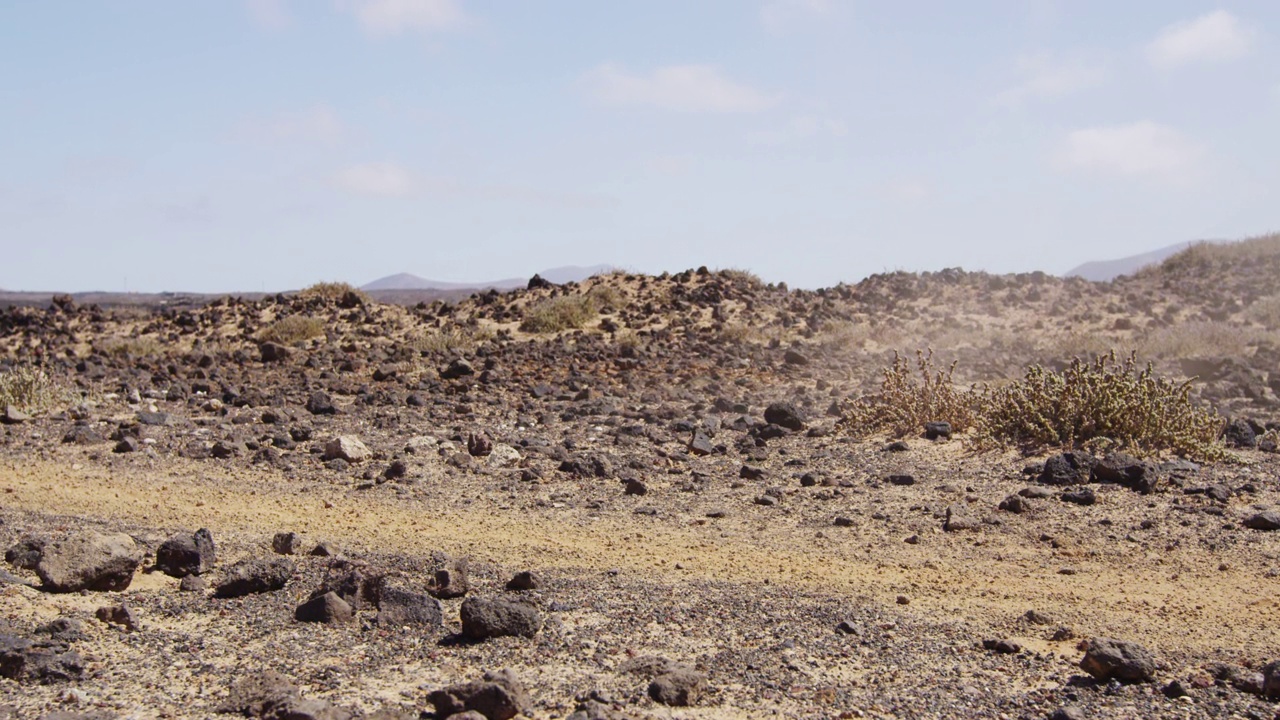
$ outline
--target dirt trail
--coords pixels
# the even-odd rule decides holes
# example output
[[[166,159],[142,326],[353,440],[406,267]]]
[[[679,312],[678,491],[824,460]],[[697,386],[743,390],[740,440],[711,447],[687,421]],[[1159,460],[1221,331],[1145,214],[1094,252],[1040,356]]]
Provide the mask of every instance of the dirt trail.
[[[947,538],[949,545],[891,547],[872,555],[855,540],[815,540],[813,532],[786,527],[761,531],[744,520],[712,526],[643,523],[628,515],[590,519],[582,515],[550,516],[457,507],[446,509],[286,479],[270,473],[226,473],[198,465],[172,465],[168,470],[116,469],[35,459],[0,468],[0,506],[50,516],[73,516],[154,528],[209,527],[217,534],[267,538],[273,531],[287,529],[331,540],[346,548],[417,554],[440,548],[512,567],[530,567],[578,572],[615,568],[645,573],[656,582],[672,584],[699,581],[788,584],[814,593],[867,597],[889,605],[900,592],[912,597],[907,612],[937,619],[960,617],[999,629],[1032,607],[1069,621],[1080,634],[1114,634],[1139,638],[1166,651],[1182,650],[1203,656],[1231,649],[1273,653],[1280,646],[1272,631],[1280,622],[1280,598],[1275,580],[1260,578],[1255,569],[1201,570],[1209,558],[1185,552],[1172,563],[1138,567],[1121,557],[1095,556],[1078,575],[1058,574],[1059,563],[1015,539],[996,539],[980,553],[962,552],[963,540]],[[1072,649],[1068,642],[1055,648],[1062,653]]]

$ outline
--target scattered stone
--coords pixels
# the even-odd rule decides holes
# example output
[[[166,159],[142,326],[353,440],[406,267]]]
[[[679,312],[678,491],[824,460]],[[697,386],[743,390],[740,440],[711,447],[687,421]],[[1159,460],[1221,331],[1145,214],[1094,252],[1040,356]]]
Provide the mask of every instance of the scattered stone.
[[[998,509],[1004,511],[1017,514],[1021,514],[1030,508],[1029,502],[1023,497],[1017,494],[1013,494],[1008,496],[998,504]]]
[[[297,606],[295,610],[295,619],[300,622],[309,622],[330,624],[350,621],[354,616],[354,608],[335,593],[330,591],[309,600]]]
[[[441,378],[448,380],[457,379],[470,376],[475,374],[475,369],[469,362],[464,359],[459,358],[451,361],[448,366],[440,371]]]
[[[368,447],[357,437],[349,435],[335,437],[326,442],[322,459],[326,461],[337,459],[350,463],[358,463],[370,458],[372,454]]]
[[[93,530],[75,534],[61,540],[49,542],[42,547],[39,561],[35,569],[47,591],[63,593],[85,590],[98,591],[118,591],[126,589],[131,583],[135,570],[141,562],[141,555],[134,540],[124,533],[103,534]]]
[[[92,428],[86,425],[75,425],[63,436],[62,441],[65,444],[73,444],[83,446],[96,445],[106,442],[106,438]]]
[[[762,479],[766,477],[766,471],[762,469],[746,465],[744,465],[740,468],[739,477],[742,479],[754,481]]]
[[[512,577],[506,584],[507,589],[515,591],[524,591],[537,589],[541,583],[532,571],[521,571]]]
[[[264,342],[259,345],[260,358],[263,363],[271,363],[282,362],[288,359],[291,354],[291,350],[287,346],[277,343],[268,341]]]
[[[1238,448],[1252,448],[1257,446],[1257,433],[1249,421],[1240,417],[1229,422],[1223,430],[1223,441],[1230,446]]]
[[[310,395],[304,407],[313,415],[334,415],[338,413],[338,409],[334,404],[332,398],[326,393],[322,391],[316,391]]]
[[[767,423],[798,432],[805,428],[805,418],[793,404],[788,402],[775,402],[767,407],[764,413],[764,418]]]
[[[940,421],[928,422],[924,423],[924,435],[926,439],[931,440],[949,439],[952,435],[952,425],[948,422]]]
[[[694,432],[692,437],[688,445],[689,452],[695,455],[702,456],[710,455],[715,452],[715,447],[709,437],[703,432],[699,430]]]
[[[399,627],[409,626],[439,629],[443,623],[442,609],[439,602],[428,595],[397,587],[384,585],[379,590],[377,603],[379,611],[376,620],[379,625]]]
[[[48,683],[62,681],[78,680],[84,676],[87,662],[79,653],[71,649],[66,642],[56,639],[29,640],[15,635],[0,633],[0,677],[8,678],[15,681]]]
[[[915,477],[911,475],[900,474],[898,475],[889,475],[887,479],[889,483],[898,486],[908,486],[915,485],[916,481]]]
[[[663,705],[684,707],[696,704],[701,696],[705,677],[701,674],[687,668],[681,668],[660,675],[654,678],[649,685],[648,692],[651,699]]]
[[[216,552],[211,532],[207,529],[201,529],[193,533],[179,533],[166,540],[156,551],[156,567],[167,575],[180,578],[190,575],[199,575],[209,571],[216,561]]]
[[[508,636],[534,637],[542,626],[541,614],[536,607],[528,603],[498,599],[490,600],[472,597],[463,602],[460,612],[463,636],[473,640],[482,640],[495,637]]]
[[[1280,511],[1265,511],[1253,515],[1247,518],[1243,522],[1244,526],[1251,529],[1266,531],[1271,531],[1280,530]]]
[[[624,494],[629,495],[642,496],[648,494],[648,487],[644,482],[636,478],[629,478],[624,483]]]
[[[1154,464],[1141,461],[1131,455],[1124,453],[1111,453],[1096,463],[1092,471],[1094,480],[1098,482],[1119,484],[1143,493],[1150,493],[1157,488],[1157,469]]]
[[[237,713],[248,717],[265,718],[272,709],[298,697],[298,687],[274,670],[250,674],[232,686],[227,699],[217,710],[222,713]]]
[[[1161,688],[1162,694],[1171,699],[1175,699],[1192,695],[1191,691],[1183,681],[1175,679]]]
[[[809,358],[794,349],[787,349],[784,354],[784,362],[793,365],[808,365],[810,362]]]
[[[1043,469],[1037,478],[1037,482],[1046,485],[1066,486],[1087,484],[1090,480],[1096,460],[1091,456],[1084,453],[1074,452],[1067,452],[1049,458],[1045,463]]]
[[[1086,487],[1064,492],[1059,496],[1062,501],[1083,506],[1089,506],[1095,504],[1097,500],[1095,492],[1090,488]]]
[[[5,560],[15,567],[27,570],[34,570],[38,564],[45,545],[49,542],[48,538],[41,536],[26,536],[8,548],[5,554]]]
[[[943,529],[948,532],[952,532],[978,530],[981,524],[978,520],[964,514],[963,509],[954,505],[947,507]]]
[[[833,525],[837,527],[851,527],[854,525],[854,521],[850,518],[845,516],[837,516],[833,521]]]
[[[107,624],[120,626],[129,632],[135,632],[141,628],[133,611],[127,604],[122,602],[120,605],[99,607],[94,615],[101,621]]]
[[[197,575],[185,575],[179,584],[179,590],[183,592],[203,592],[207,586],[207,582],[204,577]]]
[[[1266,697],[1272,699],[1280,699],[1280,661],[1273,661],[1264,666],[1261,671],[1263,679],[1262,694]]]
[[[987,639],[982,641],[983,648],[998,654],[1016,654],[1021,652],[1022,648],[1019,644],[1011,640],[1005,639]]]
[[[431,693],[427,699],[435,708],[436,718],[458,718],[469,712],[474,712],[489,720],[507,720],[528,711],[531,706],[529,697],[514,672],[508,669],[485,672],[482,680],[451,686]]]
[[[857,626],[848,620],[844,620],[837,624],[836,631],[841,634],[848,635],[860,635],[860,631]]]
[[[225,569],[221,580],[215,589],[215,598],[234,598],[252,594],[272,592],[283,588],[292,576],[294,569],[293,562],[283,559],[250,559],[237,562]]]
[[[1049,720],[1087,720],[1087,716],[1083,710],[1076,706],[1065,706],[1055,710],[1049,717]]]
[[[15,405],[9,404],[4,407],[2,414],[0,412],[0,424],[11,425],[15,425],[24,423],[30,421],[30,415],[20,411]]]
[[[1154,678],[1156,668],[1154,658],[1147,649],[1135,643],[1102,637],[1087,640],[1085,656],[1080,662],[1080,667],[1099,680],[1104,681],[1115,679],[1126,682],[1151,682]]]
[[[465,596],[470,589],[469,578],[469,562],[464,558],[459,560],[448,560],[444,566],[435,572],[433,580],[429,588],[430,593],[439,599],[450,599]]]
[[[275,553],[281,555],[292,555],[297,554],[301,544],[301,538],[297,533],[291,532],[281,532],[275,534],[272,541],[272,548]]]

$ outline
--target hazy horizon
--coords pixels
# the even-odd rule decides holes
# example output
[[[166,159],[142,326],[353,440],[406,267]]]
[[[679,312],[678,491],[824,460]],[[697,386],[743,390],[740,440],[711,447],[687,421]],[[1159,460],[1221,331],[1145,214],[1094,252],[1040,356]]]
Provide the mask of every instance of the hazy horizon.
[[[891,270],[1067,271],[1086,261],[1112,260],[1202,238],[1236,239],[1274,231],[1279,198],[1280,6],[1261,2],[1168,2],[1137,7],[1085,0],[882,3],[824,0],[513,4],[476,0],[240,0],[183,6],[130,0],[107,5],[51,1],[0,6],[0,287],[12,291],[273,292],[333,279],[359,285],[402,271],[442,282],[479,282],[525,276],[555,266],[605,264],[651,274],[694,267],[739,268],[798,287],[828,286]]]

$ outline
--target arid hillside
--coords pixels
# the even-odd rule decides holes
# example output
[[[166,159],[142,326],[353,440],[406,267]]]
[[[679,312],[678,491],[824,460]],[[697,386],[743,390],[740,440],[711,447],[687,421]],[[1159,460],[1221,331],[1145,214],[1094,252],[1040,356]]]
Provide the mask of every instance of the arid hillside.
[[[1142,273],[1103,284],[1038,274],[892,273],[824,290],[799,292],[740,271],[691,270],[658,276],[611,273],[559,286],[534,277],[524,289],[406,305],[382,303],[348,286],[324,283],[297,293],[154,307],[97,307],[59,296],[51,306],[0,310],[0,524],[0,718],[207,718],[223,713],[263,718],[532,718],[963,717],[1276,717],[1280,686],[1280,437],[1280,236],[1224,245],[1195,246]]]

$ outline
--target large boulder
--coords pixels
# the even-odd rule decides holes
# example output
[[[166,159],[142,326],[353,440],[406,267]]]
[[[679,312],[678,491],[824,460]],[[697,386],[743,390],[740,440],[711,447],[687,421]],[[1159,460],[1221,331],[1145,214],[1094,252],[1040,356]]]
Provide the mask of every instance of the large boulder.
[[[1091,480],[1093,468],[1097,463],[1095,458],[1087,453],[1073,452],[1067,452],[1049,458],[1045,463],[1042,471],[1036,480],[1042,484],[1060,486],[1087,484]]]
[[[394,586],[384,584],[379,593],[377,623],[382,626],[415,626],[439,629],[443,623],[442,611],[439,601],[425,594]]]
[[[1092,479],[1105,483],[1116,483],[1143,493],[1149,493],[1157,488],[1157,469],[1154,464],[1142,461],[1131,455],[1117,452],[1108,455],[1094,465],[1092,472]]]
[[[156,567],[169,576],[180,578],[190,575],[200,575],[212,569],[216,559],[215,546],[209,529],[201,529],[193,533],[177,533],[161,544],[156,553]]]
[[[67,643],[56,638],[48,638],[32,640],[13,635],[0,633],[0,677],[22,682],[33,682],[46,683],[80,679],[84,674],[87,661],[77,652],[70,649]]]
[[[507,720],[527,711],[531,703],[529,697],[513,671],[506,669],[497,672],[491,671],[485,673],[482,680],[456,685],[432,692],[428,699],[436,708],[436,717],[445,718],[468,712],[475,712],[490,720]]]
[[[40,551],[40,557],[35,569],[46,589],[53,592],[104,591],[118,591],[126,589],[131,583],[134,573],[143,558],[137,545],[129,535],[122,533],[103,533],[89,531],[75,534],[63,539],[47,542]]]
[[[651,682],[648,689],[649,696],[656,702],[670,706],[687,706],[696,704],[700,697],[705,679],[703,675],[689,668],[679,668],[656,676]]]
[[[1131,642],[1102,637],[1087,640],[1085,655],[1080,663],[1080,667],[1098,680],[1105,681],[1114,679],[1126,682],[1150,682],[1154,680],[1156,668],[1155,661],[1151,653],[1141,645]]]
[[[473,640],[482,640],[493,637],[508,636],[534,637],[542,626],[542,618],[537,608],[528,603],[498,599],[490,600],[472,597],[463,602],[460,611],[463,636]]]

